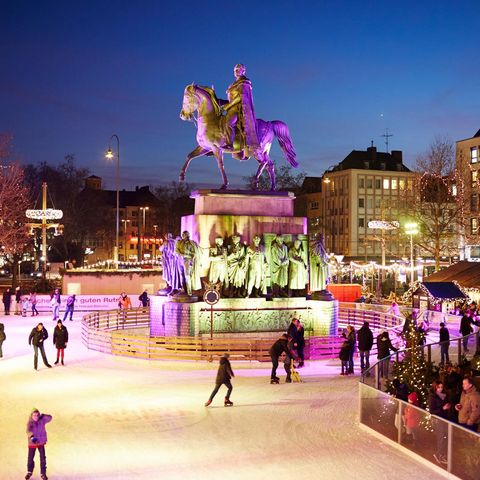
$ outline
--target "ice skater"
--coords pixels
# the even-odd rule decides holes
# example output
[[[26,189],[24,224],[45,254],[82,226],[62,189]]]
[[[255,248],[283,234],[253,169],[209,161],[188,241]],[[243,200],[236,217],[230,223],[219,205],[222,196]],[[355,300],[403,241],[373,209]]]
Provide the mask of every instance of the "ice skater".
[[[44,364],[49,368],[53,368],[48,362],[45,352],[44,346],[44,342],[48,337],[48,331],[44,328],[43,323],[39,323],[36,327],[33,328],[30,334],[29,339],[29,345],[33,344],[34,352],[34,369],[37,370],[38,360],[38,350],[40,350]]]
[[[40,464],[41,480],[48,480],[46,473],[46,464],[45,445],[47,442],[46,424],[52,420],[52,415],[42,414],[35,408],[32,412],[27,423],[28,450],[27,471],[25,478],[26,480],[31,479],[35,465],[34,460],[36,450],[38,449],[40,457]]]
[[[216,383],[215,387],[205,405],[207,407],[211,404],[213,399],[217,393],[223,383],[228,389],[227,394],[225,398],[224,405],[227,406],[232,406],[234,403],[230,401],[230,397],[233,387],[231,383],[231,379],[234,375],[230,362],[228,359],[230,354],[226,353],[219,359],[219,367],[217,372]]]
[[[6,339],[6,335],[4,329],[4,324],[2,323],[0,323],[0,358],[4,357],[3,356],[3,352],[2,347],[3,343]]]
[[[286,383],[291,383],[291,363],[294,358],[294,354],[292,350],[293,346],[291,341],[292,339],[287,334],[283,334],[269,349],[269,353],[271,357],[272,363],[271,380],[270,384],[278,384],[280,379],[276,375],[276,371],[278,367],[279,361],[279,357],[285,352],[284,368],[287,375],[286,379]]]
[[[53,343],[57,349],[57,357],[54,364],[57,365],[61,359],[61,365],[64,365],[64,351],[67,346],[68,340],[68,331],[64,325],[63,325],[61,320],[58,320],[57,325],[54,330],[53,339]]]

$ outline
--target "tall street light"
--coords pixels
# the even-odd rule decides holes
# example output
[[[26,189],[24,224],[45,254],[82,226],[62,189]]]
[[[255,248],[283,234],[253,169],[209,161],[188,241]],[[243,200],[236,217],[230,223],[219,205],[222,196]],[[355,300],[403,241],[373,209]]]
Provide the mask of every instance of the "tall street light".
[[[110,160],[114,158],[114,154],[111,148],[112,139],[116,138],[117,144],[117,154],[116,177],[116,241],[114,249],[114,263],[116,268],[118,269],[118,261],[119,239],[119,226],[120,222],[119,217],[119,182],[120,160],[120,146],[119,137],[114,133],[110,138],[109,143],[109,147],[105,157]]]
[[[156,261],[156,245],[157,233],[158,225],[153,225],[154,231],[154,236],[153,253],[153,261]]]
[[[414,281],[414,274],[413,253],[413,236],[418,234],[419,233],[418,228],[418,224],[416,223],[407,223],[405,226],[405,233],[410,236],[410,253],[411,275],[411,285],[413,285]]]
[[[144,207],[140,207],[140,209],[143,213],[142,232],[142,241],[143,245],[141,245],[141,249],[140,252],[141,256],[141,260],[145,259],[144,258],[145,237],[145,215],[149,208],[150,207],[146,206]]]
[[[124,245],[124,261],[127,261],[127,223],[129,223],[132,221],[128,219],[122,219],[121,221],[123,225],[123,229]]]

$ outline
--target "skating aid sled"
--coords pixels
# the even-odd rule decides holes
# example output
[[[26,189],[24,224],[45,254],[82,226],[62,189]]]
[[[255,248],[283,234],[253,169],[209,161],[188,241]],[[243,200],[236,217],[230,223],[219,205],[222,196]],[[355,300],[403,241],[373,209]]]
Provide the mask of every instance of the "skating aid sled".
[[[292,358],[290,370],[290,375],[292,382],[296,382],[301,383],[302,381],[302,380],[298,372],[295,368],[293,359]]]

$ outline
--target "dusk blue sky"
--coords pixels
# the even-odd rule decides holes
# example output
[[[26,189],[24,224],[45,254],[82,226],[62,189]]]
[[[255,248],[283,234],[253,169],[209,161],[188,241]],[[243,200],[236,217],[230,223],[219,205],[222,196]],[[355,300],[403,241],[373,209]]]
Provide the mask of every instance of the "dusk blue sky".
[[[478,32],[480,1],[279,1],[138,1],[96,2],[3,0],[0,5],[0,131],[14,134],[14,150],[23,163],[60,163],[66,154],[73,153],[79,166],[86,166],[113,187],[114,169],[103,157],[112,133],[120,136],[122,184],[127,188],[176,180],[186,154],[196,146],[194,125],[179,119],[184,86],[192,82],[214,86],[221,97],[233,79],[233,66],[240,61],[247,66],[247,76],[252,80],[257,118],[283,120],[289,125],[301,168],[310,175],[320,175],[329,165],[339,162],[353,149],[366,149],[372,139],[379,150],[386,150],[382,133],[390,129],[390,149],[403,150],[405,163],[412,166],[417,155],[426,150],[436,135],[447,135],[452,141],[471,137],[480,127],[480,42]],[[219,186],[222,182],[213,157],[194,159],[186,181]],[[242,184],[241,177],[256,172],[256,160],[240,163],[227,155],[225,163],[231,184]],[[278,165],[285,164],[277,143],[271,152]]]

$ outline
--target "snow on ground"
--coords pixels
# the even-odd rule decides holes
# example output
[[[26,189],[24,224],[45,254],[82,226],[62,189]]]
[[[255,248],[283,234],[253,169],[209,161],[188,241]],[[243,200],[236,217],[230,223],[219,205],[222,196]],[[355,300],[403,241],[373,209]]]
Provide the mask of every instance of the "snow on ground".
[[[236,375],[233,381],[233,407],[225,408],[223,402],[225,387],[220,390],[211,407],[203,407],[213,387],[217,365],[204,362],[145,361],[111,356],[89,351],[80,342],[80,314],[66,324],[70,334],[70,341],[65,352],[65,365],[47,369],[39,358],[39,371],[33,370],[33,349],[28,346],[28,335],[38,321],[43,321],[50,335],[46,350],[49,361],[53,364],[56,353],[52,341],[54,323],[48,315],[24,318],[18,316],[0,317],[8,336],[3,346],[4,358],[0,360],[0,480],[21,479],[26,471],[27,446],[24,425],[33,406],[54,417],[48,426],[47,462],[49,478],[65,480],[82,479],[247,479],[251,480],[275,478],[328,479],[363,478],[374,479],[444,478],[404,454],[360,430],[358,426],[358,377],[340,378],[338,360],[309,362],[300,372],[305,383],[284,384],[285,372],[279,368],[282,384],[269,385],[270,364],[231,362]],[[39,478],[38,453],[34,478]]]

